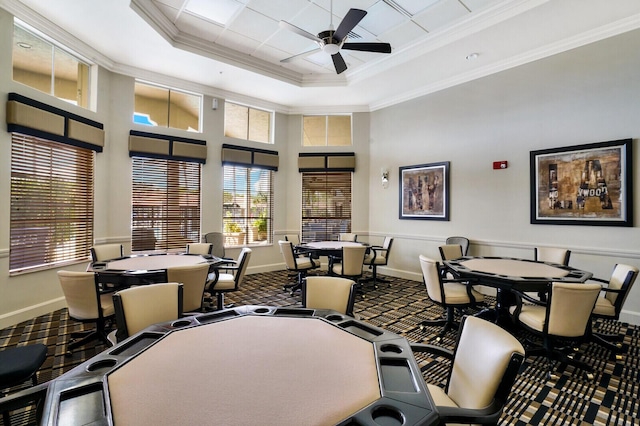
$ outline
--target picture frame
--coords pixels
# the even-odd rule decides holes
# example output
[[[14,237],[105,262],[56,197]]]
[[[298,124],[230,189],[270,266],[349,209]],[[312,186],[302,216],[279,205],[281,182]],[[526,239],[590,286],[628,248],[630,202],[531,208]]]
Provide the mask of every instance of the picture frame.
[[[399,172],[400,179],[399,198],[399,219],[436,220],[449,221],[449,173],[450,163],[447,161],[434,163],[400,167]]]
[[[610,226],[633,227],[632,150],[632,139],[623,139],[611,141],[540,150],[530,152],[530,204],[531,208],[530,217],[532,224]]]

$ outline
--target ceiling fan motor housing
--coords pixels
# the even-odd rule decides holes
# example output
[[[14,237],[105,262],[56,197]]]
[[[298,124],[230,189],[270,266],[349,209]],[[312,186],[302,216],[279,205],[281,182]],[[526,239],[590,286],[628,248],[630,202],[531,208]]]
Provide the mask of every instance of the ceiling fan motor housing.
[[[324,43],[322,47],[323,51],[331,55],[336,53],[341,49],[342,43],[346,40],[346,36],[341,42],[332,37],[335,31],[331,30],[327,30],[318,34],[318,38],[322,39],[323,43]]]

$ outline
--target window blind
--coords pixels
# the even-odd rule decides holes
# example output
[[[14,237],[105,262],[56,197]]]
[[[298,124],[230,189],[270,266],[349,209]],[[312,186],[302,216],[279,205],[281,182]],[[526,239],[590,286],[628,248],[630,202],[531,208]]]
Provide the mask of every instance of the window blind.
[[[352,172],[302,172],[302,241],[336,240],[338,234],[344,232],[351,232],[351,202]]]
[[[12,133],[11,162],[10,255],[10,272],[16,274],[28,269],[56,266],[74,261],[87,260],[93,241],[94,197],[94,151],[87,149],[17,133]]]
[[[132,251],[184,249],[187,243],[200,242],[200,191],[201,165],[195,162],[179,161],[142,157],[132,157],[133,164],[132,181]]]

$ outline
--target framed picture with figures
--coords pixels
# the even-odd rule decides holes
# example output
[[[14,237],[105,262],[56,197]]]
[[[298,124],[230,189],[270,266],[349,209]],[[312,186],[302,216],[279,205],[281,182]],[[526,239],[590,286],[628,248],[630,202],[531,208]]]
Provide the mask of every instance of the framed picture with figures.
[[[411,166],[399,167],[400,185],[400,192],[399,219],[420,219],[449,221],[449,161]]]

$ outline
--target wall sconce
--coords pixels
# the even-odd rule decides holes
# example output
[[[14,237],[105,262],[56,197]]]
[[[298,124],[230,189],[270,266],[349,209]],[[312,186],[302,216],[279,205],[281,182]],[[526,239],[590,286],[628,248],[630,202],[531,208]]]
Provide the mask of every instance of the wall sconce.
[[[382,168],[381,171],[381,177],[382,185],[384,189],[388,188],[389,182],[389,173],[387,169],[386,168]]]

